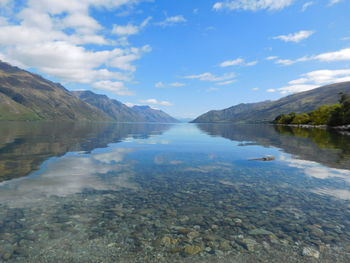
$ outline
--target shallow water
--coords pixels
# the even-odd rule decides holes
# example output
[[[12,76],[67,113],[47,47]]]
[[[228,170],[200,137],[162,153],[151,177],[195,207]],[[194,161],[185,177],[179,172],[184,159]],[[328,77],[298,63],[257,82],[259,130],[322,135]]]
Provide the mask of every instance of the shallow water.
[[[319,130],[310,130],[259,125],[237,126],[233,125],[155,124],[67,123],[34,122],[30,123],[1,122],[0,130],[0,259],[5,262],[282,262],[350,262],[350,136]],[[252,160],[272,154],[277,159],[268,162]]]

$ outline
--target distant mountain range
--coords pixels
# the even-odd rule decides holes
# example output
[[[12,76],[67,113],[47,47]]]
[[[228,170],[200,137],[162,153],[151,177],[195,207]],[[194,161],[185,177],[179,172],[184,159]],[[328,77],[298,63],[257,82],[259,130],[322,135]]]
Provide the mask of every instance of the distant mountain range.
[[[339,92],[350,93],[350,82],[343,82],[317,88],[309,91],[302,92],[284,97],[275,101],[266,101],[255,103],[241,104],[222,110],[212,110],[198,117],[191,122],[196,123],[219,123],[223,122],[240,123],[264,123],[273,121],[278,115],[293,112],[300,113],[314,110],[322,105],[329,105],[337,103],[339,99]]]
[[[162,111],[153,109],[147,106],[141,107],[131,108],[116,100],[111,99],[104,95],[99,95],[89,91],[84,91],[70,92],[61,85],[47,80],[40,76],[10,65],[0,61],[0,120],[79,120],[102,121],[133,122],[176,122],[178,121]]]
[[[148,106],[137,106],[129,107],[122,103],[116,100],[110,98],[105,95],[96,94],[90,91],[73,91],[72,93],[83,101],[97,108],[107,115],[110,118],[115,121],[122,122],[155,122],[174,123],[179,121],[162,111],[154,109]]]

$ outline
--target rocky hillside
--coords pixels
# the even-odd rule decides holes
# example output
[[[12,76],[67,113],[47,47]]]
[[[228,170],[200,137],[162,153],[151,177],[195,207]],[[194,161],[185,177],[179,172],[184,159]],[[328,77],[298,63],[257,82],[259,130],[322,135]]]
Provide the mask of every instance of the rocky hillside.
[[[130,108],[122,103],[116,100],[111,99],[105,95],[96,94],[90,91],[73,91],[72,93],[78,97],[85,102],[99,109],[109,116],[112,120],[120,122],[140,122],[144,119],[138,113],[134,111]]]
[[[99,95],[89,91],[80,91],[70,92],[61,85],[47,80],[40,76],[10,65],[0,61],[0,120],[80,120],[103,121],[132,122],[176,122],[178,121],[162,111],[153,109],[147,106],[139,106],[131,108],[116,100],[111,99],[104,95]]]
[[[154,109],[148,106],[133,106],[132,109],[133,110],[139,114],[143,119],[146,122],[155,122],[174,123],[179,122],[178,120],[172,117],[163,111]]]
[[[264,123],[273,121],[275,117],[281,114],[286,114],[292,112],[300,113],[314,110],[322,105],[329,105],[337,103],[339,96],[339,92],[350,93],[350,82],[339,83],[325,86],[311,90],[287,96],[275,101],[266,101],[257,103],[241,104],[222,110],[212,110],[198,117],[191,122],[200,123],[221,122],[244,123]]]
[[[166,113],[160,110],[155,110],[148,106],[135,106],[131,108],[120,102],[116,100],[110,98],[105,95],[96,94],[90,91],[74,91],[73,93],[82,100],[87,103],[99,109],[105,113],[110,118],[115,121],[122,122],[157,122],[170,123],[179,122],[177,120]]]
[[[67,90],[61,85],[45,79],[40,76],[20,69],[0,61],[0,120],[87,120],[110,120],[106,115],[98,109],[82,101]]]

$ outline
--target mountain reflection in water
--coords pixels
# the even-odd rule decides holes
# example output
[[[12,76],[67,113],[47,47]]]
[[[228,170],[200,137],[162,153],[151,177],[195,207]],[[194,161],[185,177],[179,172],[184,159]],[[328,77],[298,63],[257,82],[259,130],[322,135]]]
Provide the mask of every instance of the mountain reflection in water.
[[[64,124],[42,123],[11,123],[12,127],[0,125],[1,156],[0,211],[0,259],[8,263],[19,263],[58,262],[62,263],[167,262],[305,262],[350,262],[350,204],[349,137],[320,130],[303,130],[269,126],[217,124],[203,125],[181,124],[177,125],[89,123]],[[269,155],[276,156],[275,160],[266,162],[249,160]]]
[[[141,138],[147,138],[152,135],[160,134],[170,128],[171,124],[161,124],[133,123],[129,124],[117,123],[72,122],[0,122],[0,182],[3,181],[28,175],[32,171],[37,170],[42,163],[49,158],[61,156],[68,152],[78,152],[80,151],[89,152],[97,148],[105,148],[110,143],[120,142],[128,137]]]
[[[333,131],[329,131],[324,129],[310,129],[293,127],[264,125],[241,125],[219,124],[196,124],[201,130],[212,136],[220,136],[234,141],[243,142],[242,146],[247,145],[258,145],[266,147],[276,147],[281,149],[285,152],[293,155],[300,159],[312,161],[331,167],[343,169],[350,169],[350,136]]]

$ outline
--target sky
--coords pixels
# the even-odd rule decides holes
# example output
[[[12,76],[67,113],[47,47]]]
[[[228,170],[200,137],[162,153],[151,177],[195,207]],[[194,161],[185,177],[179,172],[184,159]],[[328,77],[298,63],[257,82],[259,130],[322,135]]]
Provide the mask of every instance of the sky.
[[[69,90],[90,90],[99,94],[105,94],[128,105],[148,105],[160,109],[178,118],[194,118],[212,109],[223,109],[237,104],[273,100],[297,92],[304,91],[335,82],[350,81],[350,0],[176,0],[10,0],[0,0],[0,60],[39,74],[53,81],[62,83]]]

